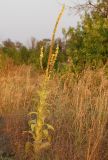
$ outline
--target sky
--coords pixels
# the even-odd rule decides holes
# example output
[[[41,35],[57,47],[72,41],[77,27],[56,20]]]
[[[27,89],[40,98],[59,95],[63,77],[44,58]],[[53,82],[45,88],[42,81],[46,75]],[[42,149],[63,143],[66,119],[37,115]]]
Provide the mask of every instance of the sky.
[[[35,37],[37,40],[45,38],[50,38],[56,21],[56,19],[61,8],[61,7],[60,3],[64,3],[64,2],[68,5],[73,5],[73,3],[71,3],[72,0],[46,0],[0,0],[0,41],[4,40],[9,38],[15,41],[20,41],[25,43],[27,41],[32,37]],[[79,19],[79,16],[75,14],[75,11],[71,11],[71,12],[67,9],[66,9],[62,18],[60,22],[56,36],[61,38],[62,34],[62,28],[67,28],[70,26],[76,26],[77,23]],[[84,2],[86,0],[77,0],[78,3]]]

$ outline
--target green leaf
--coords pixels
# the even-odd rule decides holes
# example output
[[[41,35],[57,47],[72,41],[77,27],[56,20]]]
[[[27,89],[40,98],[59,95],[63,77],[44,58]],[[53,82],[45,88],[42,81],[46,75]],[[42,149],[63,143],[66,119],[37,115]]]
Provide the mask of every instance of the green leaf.
[[[48,139],[48,134],[49,136],[48,131],[49,130],[45,129],[44,128],[43,133],[46,139],[47,137]]]
[[[49,130],[53,130],[54,132],[54,129],[52,125],[46,124],[46,126],[47,126]]]
[[[36,124],[36,120],[30,120],[29,122],[28,120],[28,125],[31,126],[31,124]]]
[[[31,131],[34,132],[35,131],[35,127],[36,125],[35,124],[31,124],[30,128],[31,126]]]
[[[39,114],[36,112],[31,112],[27,115],[31,115],[30,116],[34,114],[35,115]]]

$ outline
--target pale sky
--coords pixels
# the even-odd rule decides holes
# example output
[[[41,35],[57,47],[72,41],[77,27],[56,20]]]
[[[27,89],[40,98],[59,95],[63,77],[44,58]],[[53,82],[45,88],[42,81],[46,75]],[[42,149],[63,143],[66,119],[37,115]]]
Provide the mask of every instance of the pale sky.
[[[49,38],[51,37],[51,33],[52,33],[55,22],[58,14],[61,8],[60,4],[57,2],[60,0],[0,0],[0,41],[9,38],[13,40],[18,40],[24,42],[25,42],[31,38],[31,37],[35,37],[36,39]],[[63,27],[67,28],[70,26],[76,26],[79,16],[74,14],[74,10],[71,15],[70,12],[67,10],[66,10],[59,25],[57,36],[58,37],[62,35],[61,32]],[[80,2],[82,1],[83,2],[86,0],[79,0]],[[67,0],[63,0],[66,2],[67,2]],[[62,2],[64,1],[62,0],[61,0]]]

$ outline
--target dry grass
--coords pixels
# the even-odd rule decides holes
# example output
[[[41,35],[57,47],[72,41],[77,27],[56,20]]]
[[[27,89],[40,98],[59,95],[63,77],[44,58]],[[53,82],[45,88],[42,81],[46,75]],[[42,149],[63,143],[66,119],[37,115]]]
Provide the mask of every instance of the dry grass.
[[[100,70],[95,72],[88,70],[86,71],[85,71],[82,77],[78,81],[73,81],[74,79],[72,75],[71,74],[65,75],[66,76],[61,79],[61,82],[58,81],[58,84],[54,85],[56,86],[52,88],[52,98],[50,98],[50,102],[51,106],[54,111],[53,118],[55,130],[54,141],[53,140],[52,150],[54,153],[55,157],[57,156],[58,157],[54,159],[66,160],[64,159],[73,160],[99,160],[108,159],[108,153],[104,150],[108,145],[108,140],[106,139],[107,146],[102,145],[103,141],[103,139],[105,140],[106,135],[108,135],[107,125],[108,119],[108,80],[105,78],[103,70]],[[100,155],[102,151],[106,153],[101,155],[100,159]]]
[[[4,141],[4,145],[6,144],[9,145],[8,147],[6,146],[2,146],[2,140],[1,138],[0,145],[0,151],[5,153],[9,148],[8,154],[12,154],[10,153],[13,149],[13,152],[20,154],[22,156],[21,154],[24,150],[24,144],[25,140],[23,135],[23,131],[27,129],[27,119],[28,119],[27,115],[29,111],[33,110],[38,101],[38,97],[36,93],[37,88],[39,84],[39,80],[38,78],[40,77],[38,73],[37,74],[33,71],[32,71],[31,67],[24,66],[18,67],[11,65],[10,66],[10,70],[7,66],[0,74],[0,117],[1,123],[3,123],[0,128],[0,136],[3,136]],[[10,147],[10,143],[11,143],[11,147]],[[6,141],[7,138],[7,143]]]
[[[61,77],[55,76],[53,80],[50,81],[49,90],[50,92],[47,101],[49,107],[51,111],[51,115],[47,121],[54,126],[55,130],[54,134],[52,134],[52,144],[50,150],[41,154],[40,160],[108,160],[108,151],[107,153],[108,145],[108,80],[104,74],[103,68],[97,71],[92,71],[88,69],[77,80],[70,72]],[[31,67],[21,66],[23,67],[17,67],[13,66],[9,69],[3,70],[0,74],[0,139],[0,153],[6,156],[10,155],[11,156],[15,154],[15,160],[24,160],[24,145],[29,137],[22,134],[24,130],[27,130],[28,126],[27,122],[28,120],[27,113],[33,110],[39,99],[37,92],[39,85],[42,80],[42,75],[33,71]],[[29,160],[32,159],[31,156],[30,154]],[[2,142],[4,137],[4,143]]]

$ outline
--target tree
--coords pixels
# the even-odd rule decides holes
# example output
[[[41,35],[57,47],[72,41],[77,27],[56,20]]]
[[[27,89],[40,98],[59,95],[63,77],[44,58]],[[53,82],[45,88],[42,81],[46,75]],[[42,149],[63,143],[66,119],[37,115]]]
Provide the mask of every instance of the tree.
[[[108,5],[108,1],[104,1],[98,2],[95,6],[90,3],[89,5],[90,5],[93,7],[91,12],[87,13],[86,11],[82,19],[82,23],[78,24],[76,29],[72,27],[69,28],[66,34],[67,38],[66,49],[67,47],[67,55],[72,57],[73,62],[76,67],[74,68],[83,69],[86,65],[90,65],[94,67],[100,66],[106,63],[108,58],[108,17],[106,16],[108,13],[106,7],[106,2]],[[101,13],[98,11],[101,10]]]

